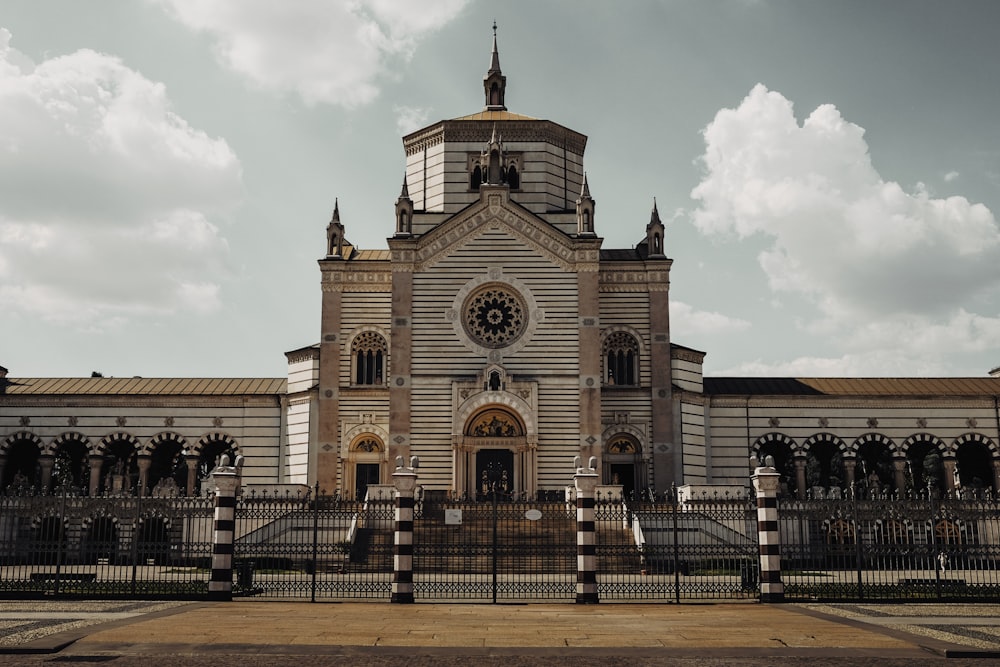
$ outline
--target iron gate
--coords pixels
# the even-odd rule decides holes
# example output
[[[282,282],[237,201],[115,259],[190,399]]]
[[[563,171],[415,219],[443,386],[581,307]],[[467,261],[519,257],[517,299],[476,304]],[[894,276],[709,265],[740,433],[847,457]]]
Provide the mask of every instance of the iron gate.
[[[837,491],[832,498],[782,501],[779,507],[783,576],[786,600],[798,600],[996,600],[1000,595],[1000,504],[990,494],[965,490],[962,494],[940,497],[937,491],[902,499],[881,493]]]
[[[577,576],[576,506],[567,502],[520,500],[496,497],[480,500],[442,500],[426,497],[416,505],[414,525],[413,579],[415,600],[456,601],[509,601],[518,600],[575,601]]]
[[[755,501],[745,496],[701,495],[678,502],[675,492],[661,497],[648,496],[624,501],[617,495],[598,496],[595,511],[598,594],[602,601],[658,600],[679,602],[684,599],[754,598],[758,596],[758,549]]]
[[[337,496],[324,496],[313,493],[280,496],[251,494],[240,498],[236,506],[234,554],[234,595],[270,598],[339,599],[390,599],[393,570],[394,512],[394,493],[381,486],[363,501],[345,500]]]
[[[52,495],[19,494],[0,496],[0,597],[69,597],[92,598],[125,597],[188,599],[202,599],[207,593],[211,569],[213,514],[212,498],[171,498],[116,495],[85,497],[80,490],[64,487]]]

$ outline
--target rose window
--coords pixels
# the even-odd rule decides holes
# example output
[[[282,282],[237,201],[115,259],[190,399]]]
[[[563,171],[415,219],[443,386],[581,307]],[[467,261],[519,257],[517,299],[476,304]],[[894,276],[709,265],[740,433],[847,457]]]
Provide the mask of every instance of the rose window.
[[[526,309],[519,295],[504,286],[490,285],[474,293],[467,299],[464,311],[464,325],[467,333],[478,343],[489,348],[503,348],[517,340],[524,332],[527,322]]]

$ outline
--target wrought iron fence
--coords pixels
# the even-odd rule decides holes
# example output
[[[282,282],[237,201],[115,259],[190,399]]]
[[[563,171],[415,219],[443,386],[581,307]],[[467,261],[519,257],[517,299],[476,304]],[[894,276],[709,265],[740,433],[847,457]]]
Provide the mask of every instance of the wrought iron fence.
[[[163,597],[175,599],[197,599],[206,596],[211,571],[213,500],[205,498],[159,498],[116,495],[100,497],[84,497],[75,489],[64,487],[52,495],[23,494],[0,496],[0,597]]]
[[[489,601],[516,600],[575,601],[577,575],[576,506],[567,502],[491,497],[480,500],[435,498],[429,495],[418,502],[415,510],[413,563],[414,595],[416,600]]]
[[[673,492],[660,497],[648,495],[623,500],[614,494],[598,497],[596,508],[597,576],[599,596],[602,601],[655,600],[679,602],[683,599],[753,598],[758,595],[758,553],[755,503],[745,495],[705,494],[680,498]]]
[[[837,491],[831,497],[801,501],[783,499],[779,505],[783,578],[787,600],[1000,600],[1000,502],[987,494],[964,493],[941,496],[934,492],[904,498]]]
[[[234,551],[234,595],[267,598],[344,599],[389,599],[393,572],[394,494],[387,488],[379,488],[362,501],[344,500],[337,495],[327,496],[314,492],[282,495],[250,494],[239,497],[236,507]]]

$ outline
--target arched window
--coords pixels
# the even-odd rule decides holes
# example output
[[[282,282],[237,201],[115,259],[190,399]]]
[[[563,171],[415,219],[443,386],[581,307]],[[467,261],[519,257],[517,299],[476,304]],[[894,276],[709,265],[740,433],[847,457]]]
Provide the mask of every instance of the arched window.
[[[508,185],[511,189],[519,189],[519,178],[516,166],[512,165],[508,168],[506,180]]]
[[[387,346],[384,338],[376,332],[366,331],[355,337],[352,343],[352,355],[354,363],[354,371],[353,380],[355,385],[384,385],[385,381]]]
[[[633,386],[638,384],[638,364],[639,348],[636,339],[631,335],[625,332],[614,332],[605,339],[603,356],[606,364],[605,373],[605,381],[606,385]]]
[[[483,175],[481,167],[477,164],[473,169],[470,176],[470,189],[475,190],[479,190],[480,187],[483,180]]]

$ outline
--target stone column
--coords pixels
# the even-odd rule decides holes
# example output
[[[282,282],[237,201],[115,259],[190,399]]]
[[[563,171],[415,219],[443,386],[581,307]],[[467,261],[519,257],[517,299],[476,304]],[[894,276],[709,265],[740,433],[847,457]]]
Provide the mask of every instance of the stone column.
[[[795,469],[797,496],[800,501],[806,499],[807,493],[807,482],[806,473],[807,461],[805,456],[794,456],[793,463]]]
[[[900,498],[904,497],[906,493],[906,481],[905,477],[906,465],[906,458],[894,458],[892,461],[893,465],[894,479],[894,484],[897,492]]]
[[[757,523],[759,546],[760,578],[760,601],[767,603],[784,602],[784,588],[781,580],[780,541],[778,526],[778,510],[777,495],[780,484],[780,476],[773,466],[764,465],[755,469],[752,479],[757,499]]]
[[[576,603],[581,604],[594,604],[599,602],[596,574],[597,564],[596,559],[595,490],[599,480],[599,476],[596,469],[596,457],[591,457],[589,466],[585,468],[578,465],[574,478],[576,490],[578,565]]]
[[[138,491],[140,495],[145,496],[147,495],[148,479],[152,461],[150,455],[141,455],[137,457],[137,464],[139,475]]]
[[[209,584],[208,599],[216,601],[232,601],[233,565],[236,497],[239,489],[239,475],[236,467],[219,467],[212,473],[216,487],[214,519],[212,563],[211,577]]]
[[[850,490],[854,488],[855,480],[855,471],[857,462],[855,458],[845,458],[843,459],[844,479],[845,488]]]
[[[994,493],[1000,492],[1000,459],[993,459],[992,462],[994,481]],[[0,474],[2,474],[2,463],[0,463]]]
[[[666,492],[675,484],[682,484],[682,442],[675,441],[672,367],[669,315],[669,273],[671,260],[648,260],[647,268],[650,315],[650,349],[651,405],[652,415],[651,452],[655,490],[660,493]]]
[[[578,252],[577,273],[578,319],[579,401],[579,455],[585,460],[592,456],[601,458],[603,453],[602,433],[603,429],[601,416],[602,406],[601,388],[602,382],[601,364],[602,360],[599,276],[599,242],[578,240],[581,248]]]
[[[185,462],[188,468],[186,488],[186,495],[190,497],[195,495],[197,490],[197,470],[199,462],[199,458],[198,455],[190,455],[185,458]]]
[[[956,483],[957,460],[954,458],[946,458],[943,460],[944,470],[944,479],[946,491],[954,492],[958,486]]]
[[[89,491],[89,496],[94,497],[98,495],[100,491],[101,474],[103,469],[104,457],[100,455],[91,455],[88,457],[90,468]]]
[[[390,602],[395,603],[414,603],[413,578],[413,542],[415,491],[417,483],[417,475],[413,467],[404,467],[400,456],[397,460],[397,467],[392,477],[396,491],[395,506],[394,569]]]
[[[40,487],[41,492],[44,494],[49,492],[51,484],[51,478],[55,460],[54,456],[48,455],[41,455],[38,459],[41,472]]]

